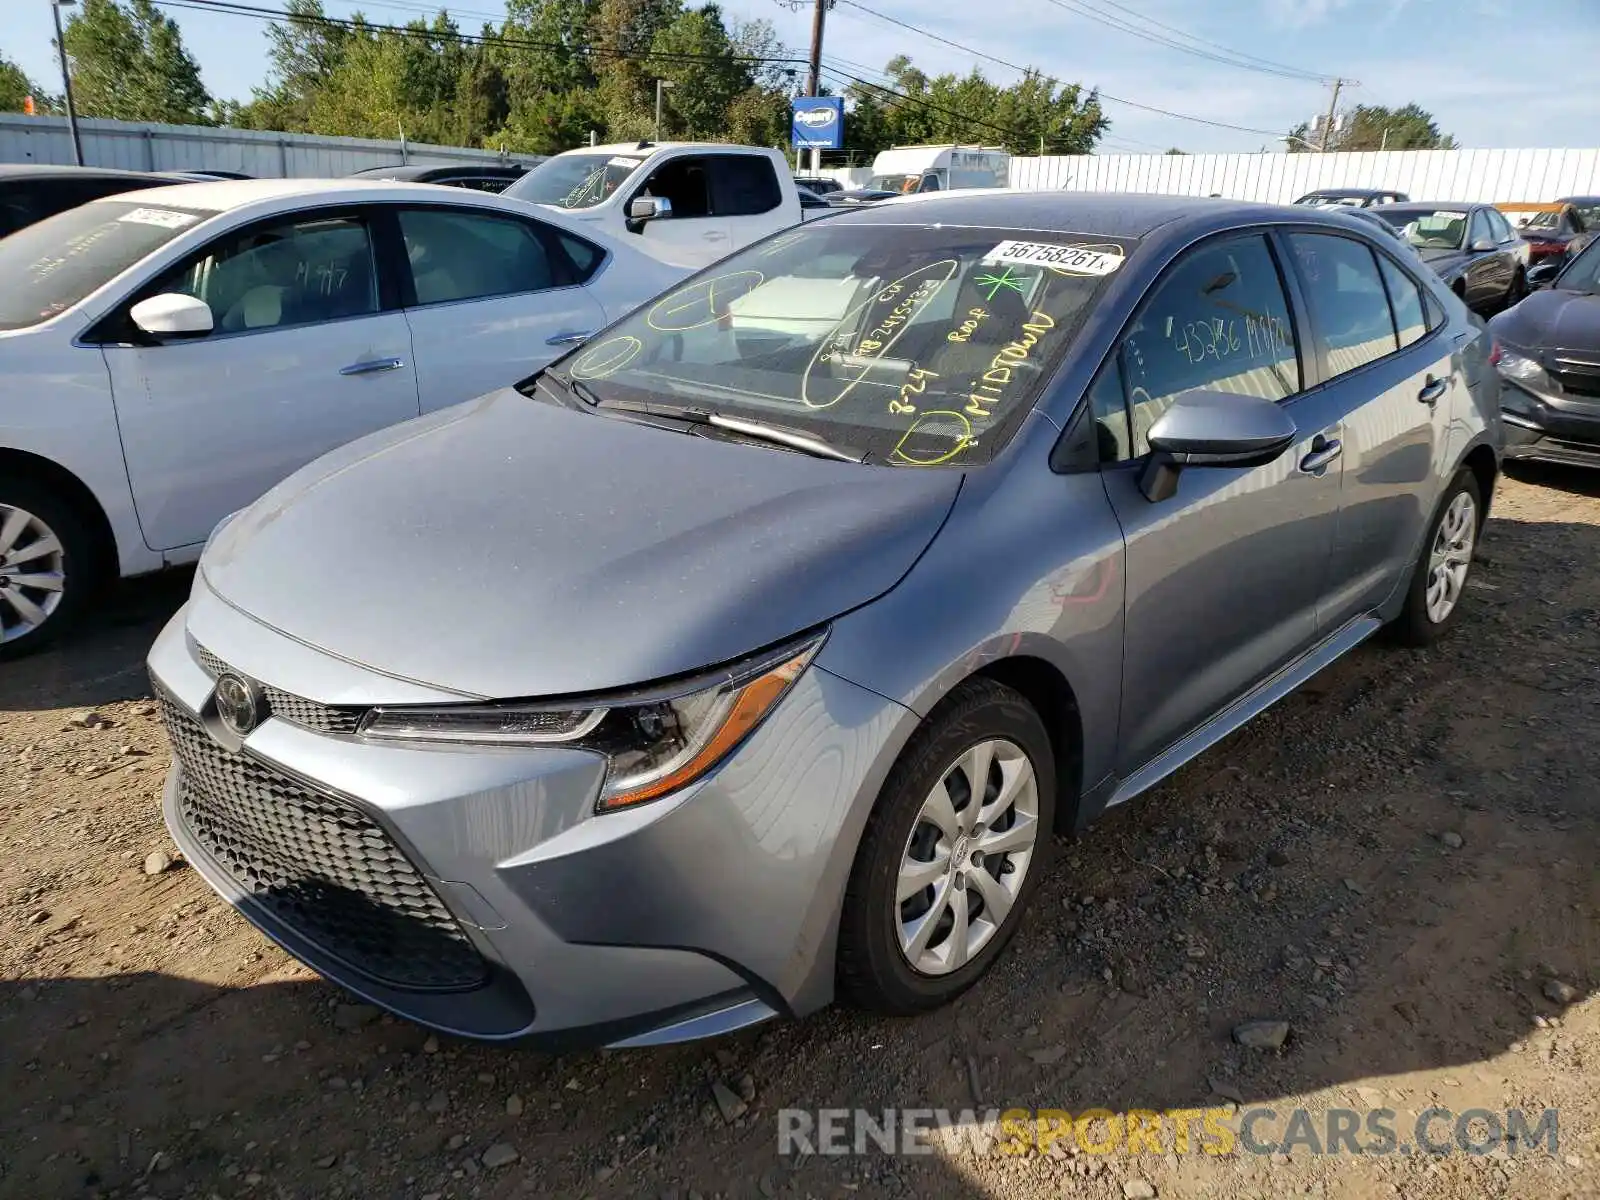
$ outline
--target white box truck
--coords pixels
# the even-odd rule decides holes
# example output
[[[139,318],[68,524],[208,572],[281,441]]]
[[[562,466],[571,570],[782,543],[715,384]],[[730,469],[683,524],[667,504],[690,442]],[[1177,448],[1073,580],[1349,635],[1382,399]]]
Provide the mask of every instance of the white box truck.
[[[1009,185],[1010,153],[1000,148],[953,145],[896,147],[876,155],[868,188],[905,194],[961,189],[1005,188]]]

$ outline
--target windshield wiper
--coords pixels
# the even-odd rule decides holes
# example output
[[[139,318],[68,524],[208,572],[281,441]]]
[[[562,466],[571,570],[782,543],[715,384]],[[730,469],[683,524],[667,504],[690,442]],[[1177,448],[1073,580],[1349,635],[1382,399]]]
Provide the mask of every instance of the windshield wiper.
[[[534,386],[540,381],[550,381],[572,396],[592,407],[598,407],[602,402],[600,397],[583,381],[567,376],[560,375],[547,369],[539,373],[534,379]]]
[[[603,401],[598,405],[602,409],[679,420],[694,425],[720,429],[752,440],[765,441],[817,457],[860,464],[866,462],[866,455],[833,445],[821,438],[806,432],[744,418],[732,417],[698,408],[657,403],[622,401]]]

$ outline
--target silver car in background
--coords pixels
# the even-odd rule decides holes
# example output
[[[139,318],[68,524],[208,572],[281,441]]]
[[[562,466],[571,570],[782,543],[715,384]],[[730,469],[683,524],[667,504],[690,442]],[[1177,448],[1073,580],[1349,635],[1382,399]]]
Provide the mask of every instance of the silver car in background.
[[[689,280],[526,382],[349,445],[301,471],[213,533],[187,605],[153,647],[149,664],[176,752],[164,799],[168,826],[196,870],[289,952],[368,1000],[437,1029],[479,1039],[639,1046],[712,1034],[845,999],[887,1013],[913,1013],[950,1001],[987,971],[1013,935],[1062,833],[1137,795],[1386,625],[1403,641],[1428,643],[1453,624],[1499,466],[1498,383],[1486,338],[1457,298],[1384,234],[1320,211],[1178,198],[993,193],[925,197],[847,213],[768,238]]]

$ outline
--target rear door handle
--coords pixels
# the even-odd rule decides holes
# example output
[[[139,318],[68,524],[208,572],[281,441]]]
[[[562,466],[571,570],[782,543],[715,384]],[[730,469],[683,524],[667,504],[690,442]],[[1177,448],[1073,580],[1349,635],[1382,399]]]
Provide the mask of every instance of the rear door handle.
[[[389,371],[399,369],[405,365],[401,358],[385,358],[354,363],[340,369],[340,375],[345,376],[355,376]]]
[[[1319,474],[1342,455],[1342,442],[1337,439],[1327,439],[1319,435],[1313,442],[1312,449],[1301,461],[1299,465],[1301,471],[1310,474]]]
[[[1448,379],[1435,379],[1429,376],[1425,385],[1418,395],[1418,400],[1432,407],[1445,393],[1448,388],[1449,383]]]
[[[578,344],[586,340],[591,336],[593,331],[570,331],[554,335],[547,339],[546,345],[554,347]]]

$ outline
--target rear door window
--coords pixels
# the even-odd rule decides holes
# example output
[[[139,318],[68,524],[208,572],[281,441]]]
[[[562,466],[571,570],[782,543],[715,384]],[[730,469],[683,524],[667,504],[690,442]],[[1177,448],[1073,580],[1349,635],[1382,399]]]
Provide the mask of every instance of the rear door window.
[[[1388,298],[1373,250],[1352,238],[1331,235],[1296,233],[1288,235],[1292,250],[1307,295],[1313,321],[1327,351],[1329,377],[1339,376],[1396,351],[1398,344]]]
[[[772,162],[764,156],[744,155],[714,155],[706,160],[710,169],[713,209],[716,215],[723,217],[756,215],[772,211],[782,204],[782,192]]]
[[[1428,328],[1421,288],[1411,276],[1385,256],[1380,253],[1377,258],[1389,298],[1400,348],[1413,344],[1426,335]]]
[[[485,213],[434,208],[401,210],[399,224],[413,278],[416,304],[422,305],[470,300],[544,290],[558,285],[557,271],[544,241],[528,222]]]

